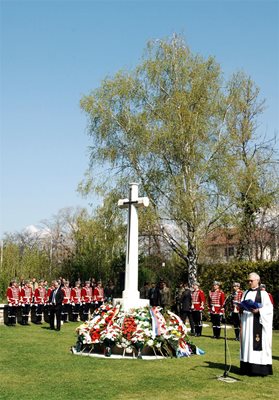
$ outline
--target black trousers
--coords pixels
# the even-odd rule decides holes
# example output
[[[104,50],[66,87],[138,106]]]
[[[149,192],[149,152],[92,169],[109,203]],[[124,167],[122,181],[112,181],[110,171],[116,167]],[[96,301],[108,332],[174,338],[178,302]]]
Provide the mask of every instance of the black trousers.
[[[191,333],[194,333],[195,332],[194,327],[194,323],[193,318],[192,311],[183,311],[182,309],[181,314],[181,318],[184,323],[186,322],[186,320],[187,316],[190,324]]]
[[[39,324],[42,322],[42,318],[44,309],[44,305],[43,304],[40,304],[36,305],[36,323],[40,323]]]
[[[62,305],[53,305],[53,304],[49,306],[49,318],[50,328],[53,329],[54,329],[54,318],[56,315],[56,326],[57,330],[60,330],[61,326],[61,319]]]
[[[62,307],[62,318],[64,322],[68,322],[69,314],[71,309],[71,305],[69,304],[63,304]]]
[[[8,309],[8,325],[15,325],[16,323],[16,319],[17,311],[18,307],[16,306],[9,306]]]
[[[72,313],[73,321],[76,322],[80,313],[80,308],[81,308],[79,303],[75,304],[72,307]]]
[[[85,321],[89,319],[89,313],[90,307],[90,303],[84,303],[82,306],[82,312],[81,317],[82,321]]]
[[[195,333],[199,336],[201,335],[202,331],[202,311],[194,310],[192,312],[195,328]]]
[[[30,304],[26,304],[22,306],[21,311],[21,318],[22,316],[21,323],[22,325],[26,325],[28,324],[28,320],[30,311]]]
[[[31,308],[30,304],[26,304],[22,306],[22,316],[29,316],[30,310],[30,306]]]
[[[233,311],[231,315],[232,321],[232,322],[234,326],[235,335],[236,339],[239,339],[240,327],[240,318],[239,313],[234,313]]]
[[[218,339],[220,338],[221,328],[221,317],[223,317],[219,314],[215,314],[211,313],[211,319],[213,332],[213,336]]]

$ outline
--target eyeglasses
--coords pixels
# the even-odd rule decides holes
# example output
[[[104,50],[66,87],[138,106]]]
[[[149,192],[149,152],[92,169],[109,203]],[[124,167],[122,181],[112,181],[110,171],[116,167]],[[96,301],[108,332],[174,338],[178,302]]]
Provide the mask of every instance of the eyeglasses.
[[[246,282],[252,282],[256,280],[254,280],[249,280]]]

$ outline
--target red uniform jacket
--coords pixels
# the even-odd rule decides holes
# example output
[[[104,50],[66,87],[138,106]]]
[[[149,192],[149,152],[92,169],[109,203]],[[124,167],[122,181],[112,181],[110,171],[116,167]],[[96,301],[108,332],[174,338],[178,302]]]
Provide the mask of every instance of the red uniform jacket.
[[[209,292],[209,297],[208,301],[209,309],[210,313],[215,314],[222,314],[224,313],[224,309],[223,307],[225,300],[225,296],[224,292],[219,289],[218,290]]]
[[[32,303],[33,293],[32,288],[27,286],[25,286],[21,289],[20,293],[21,303],[24,304],[30,304]]]
[[[17,305],[19,304],[20,296],[20,291],[18,287],[10,286],[12,287],[8,287],[7,292],[7,299],[9,304],[13,305]]]
[[[43,287],[39,287],[35,289],[34,296],[34,303],[37,304],[46,304],[44,303],[48,301],[47,296],[46,289]]]
[[[97,301],[99,302],[104,301],[104,288],[102,287],[97,287],[99,286],[95,287],[93,295],[93,301]]]
[[[64,304],[69,304],[71,300],[71,288],[69,287],[63,287],[62,289],[64,293],[63,305]]]
[[[79,304],[81,301],[81,289],[76,287],[71,290],[71,302],[77,304]]]
[[[81,290],[81,298],[82,302],[89,303],[91,303],[93,298],[92,288],[90,287],[83,287]]]
[[[236,291],[234,294],[233,293],[232,312],[237,313],[239,313],[240,309],[239,308],[236,304],[233,303],[234,302],[240,303],[243,295],[243,291],[241,290]]]
[[[194,290],[191,295],[192,297],[192,307],[193,311],[200,311],[204,310],[205,301],[206,301],[204,292],[200,289],[196,290]]]
[[[53,289],[54,289],[54,286],[52,286],[48,288],[46,295],[46,301],[49,305],[49,298]]]

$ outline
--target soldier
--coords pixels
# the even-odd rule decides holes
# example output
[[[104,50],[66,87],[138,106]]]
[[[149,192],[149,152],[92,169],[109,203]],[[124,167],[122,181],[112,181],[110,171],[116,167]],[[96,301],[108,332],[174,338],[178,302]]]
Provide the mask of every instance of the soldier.
[[[218,281],[214,281],[213,284],[213,290],[210,291],[208,300],[209,310],[211,317],[212,326],[213,330],[213,337],[214,339],[218,339],[220,338],[221,328],[221,318],[224,313],[224,308],[225,296],[224,292],[220,289],[220,284]]]
[[[47,303],[47,295],[46,290],[44,286],[44,281],[42,280],[40,280],[38,286],[35,290],[34,295],[34,304],[36,308],[35,309],[35,323],[38,324],[42,324],[42,317],[45,303]]]
[[[24,281],[23,287],[22,288],[20,292],[20,298],[22,309],[22,325],[29,325],[28,321],[33,297],[32,284],[30,281]]]
[[[67,323],[71,305],[70,306],[71,300],[71,289],[69,286],[69,281],[66,281],[65,279],[64,286],[62,287],[63,293],[64,291],[64,296],[62,308],[62,318],[63,322]]]
[[[9,287],[8,288],[6,294],[9,308],[8,309],[8,322],[7,324],[11,326],[16,325],[16,316],[19,304],[20,296],[20,291],[16,281],[12,280]]]
[[[236,303],[240,303],[242,298],[243,292],[240,288],[240,283],[234,281],[233,285],[233,289],[231,307],[231,314],[232,322],[234,326],[235,336],[235,340],[239,342],[240,326],[240,313],[239,315],[240,310],[238,305]]]
[[[44,307],[44,321],[47,323],[49,323],[50,315],[50,305],[49,300],[51,293],[54,288],[54,282],[53,280],[48,288],[46,288],[46,301]],[[45,282],[44,280],[44,286],[45,284],[46,280]]]
[[[71,298],[72,310],[73,320],[75,323],[78,319],[78,317],[80,312],[81,298],[81,290],[79,281],[75,282],[75,287],[71,289]]]
[[[104,289],[102,285],[102,281],[99,280],[97,283],[97,285],[94,290],[93,295],[93,301],[95,302],[96,308],[100,307],[103,304],[104,300]]]
[[[81,290],[81,296],[82,308],[82,312],[81,317],[82,321],[85,321],[89,319],[89,312],[90,306],[93,300],[93,293],[92,288],[90,285],[90,281],[85,281],[84,287]]]
[[[204,310],[205,302],[206,301],[204,292],[200,289],[200,285],[198,282],[194,282],[192,286],[193,288],[192,295],[191,293],[192,299],[192,312],[195,329],[195,336],[201,336],[202,332],[202,314]]]

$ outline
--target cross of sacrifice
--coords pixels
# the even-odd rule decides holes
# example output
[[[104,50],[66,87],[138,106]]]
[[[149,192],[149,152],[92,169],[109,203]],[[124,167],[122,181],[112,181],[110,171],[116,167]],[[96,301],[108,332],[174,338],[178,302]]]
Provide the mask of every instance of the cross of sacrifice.
[[[137,208],[142,207],[148,207],[149,203],[148,197],[138,197],[138,183],[129,183],[129,199],[120,199],[117,205],[121,208],[128,208],[127,238],[125,273],[125,288],[122,295],[122,299],[115,299],[123,305],[124,310],[128,310],[131,308],[141,307],[149,304],[148,300],[139,299],[138,282],[138,217]]]

